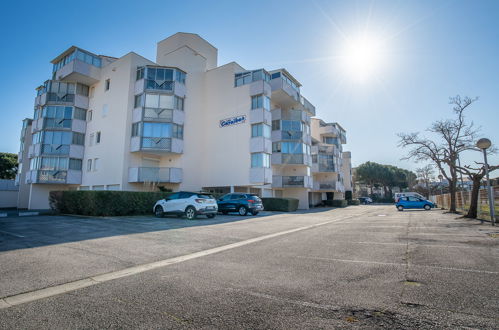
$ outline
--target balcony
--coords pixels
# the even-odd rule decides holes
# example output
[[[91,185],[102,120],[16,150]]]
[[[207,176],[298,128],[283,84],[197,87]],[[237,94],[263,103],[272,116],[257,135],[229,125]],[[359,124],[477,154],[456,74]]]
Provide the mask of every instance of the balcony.
[[[55,71],[54,76],[55,80],[77,82],[79,82],[89,86],[99,82],[100,78],[100,68],[76,58],[71,61],[62,67]]]
[[[313,185],[313,189],[315,190],[326,191],[332,191],[343,192],[344,190],[343,185],[341,182],[337,181],[314,181]]]
[[[134,108],[132,115],[132,122],[134,123],[143,121],[152,122],[165,122],[174,123],[179,125],[183,125],[185,120],[185,116],[184,111],[173,109],[142,108],[141,108]]]
[[[322,164],[316,163],[312,163],[311,167],[311,171],[314,173],[330,173],[337,172],[336,168],[333,166],[329,166]]]
[[[328,124],[324,126],[321,125],[319,128],[319,134],[322,135],[326,135],[330,136],[337,137],[340,135],[340,132],[337,127],[331,124]]]
[[[80,108],[87,109],[89,105],[89,98],[86,96],[78,94],[64,94],[48,92],[44,92],[39,95],[35,98],[35,106],[56,105],[75,106]]]
[[[271,79],[269,83],[271,87],[272,95],[272,100],[279,104],[280,104],[287,108],[295,106],[300,104],[300,93],[285,81],[282,76],[277,78]]]
[[[133,167],[129,169],[129,177],[128,182],[132,183],[139,182],[145,182],[168,183],[181,183],[183,176],[183,172],[181,168],[158,167]]]
[[[300,97],[300,102],[302,105],[305,111],[309,113],[311,116],[315,116],[316,112],[315,110],[315,106],[312,105],[305,97],[301,96]]]
[[[311,188],[312,186],[312,182],[311,177],[307,176],[278,176],[276,175],[272,177],[272,188]]]
[[[81,184],[82,172],[77,170],[32,170],[27,173],[26,178],[26,184]]]
[[[312,162],[311,161],[311,157],[310,155],[302,154],[296,154],[276,153],[272,153],[271,158],[271,164],[274,165],[303,165],[310,166]]]
[[[183,140],[178,139],[174,138],[169,138],[143,137],[135,136],[131,138],[130,151],[132,152],[145,151],[145,152],[149,151],[155,153],[183,153]]]
[[[145,92],[169,94],[173,94],[183,98],[186,94],[186,88],[184,84],[177,81],[159,81],[148,79],[143,78],[139,80],[135,81],[134,92],[136,96]]]

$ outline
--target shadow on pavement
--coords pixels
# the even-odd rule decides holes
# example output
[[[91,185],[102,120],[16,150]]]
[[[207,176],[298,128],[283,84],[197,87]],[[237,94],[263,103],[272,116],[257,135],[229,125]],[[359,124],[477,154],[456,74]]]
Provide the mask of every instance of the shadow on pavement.
[[[125,235],[146,233],[183,228],[214,225],[226,223],[234,223],[249,219],[263,219],[269,216],[281,214],[299,214],[316,213],[329,211],[333,208],[319,208],[321,209],[302,210],[294,212],[262,212],[256,216],[240,216],[235,214],[219,215],[212,220],[200,215],[196,220],[187,220],[183,218],[167,216],[163,218],[156,218],[152,216],[92,217],[56,215],[52,216],[14,217],[0,218],[0,252],[5,251],[37,247],[109,237]]]

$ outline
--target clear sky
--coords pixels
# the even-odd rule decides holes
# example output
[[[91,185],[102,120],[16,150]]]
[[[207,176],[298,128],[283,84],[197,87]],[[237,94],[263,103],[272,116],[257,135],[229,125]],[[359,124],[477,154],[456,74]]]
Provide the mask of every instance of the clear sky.
[[[234,61],[249,69],[265,68],[269,70],[284,67],[303,84],[302,92],[316,107],[318,116],[327,121],[338,121],[347,131],[348,143],[344,150],[351,150],[354,167],[368,160],[413,169],[420,165],[400,160],[405,152],[397,147],[397,132],[423,131],[434,120],[452,116],[448,98],[457,94],[481,97],[466,115],[482,128],[483,134],[497,144],[499,140],[499,1],[289,1],[92,1],[11,1],[2,3],[0,24],[2,48],[0,56],[4,78],[0,81],[1,89],[0,152],[18,152],[22,118],[32,117],[35,88],[50,77],[52,67],[49,61],[73,44],[95,53],[119,57],[133,51],[154,61],[157,42],[178,31],[198,33],[219,49],[219,65]],[[351,40],[366,39],[360,46],[371,45],[365,52],[374,50],[367,63],[345,63],[345,56],[350,54]],[[478,152],[463,156],[467,163],[482,159]],[[492,163],[499,164],[499,156],[492,156]]]

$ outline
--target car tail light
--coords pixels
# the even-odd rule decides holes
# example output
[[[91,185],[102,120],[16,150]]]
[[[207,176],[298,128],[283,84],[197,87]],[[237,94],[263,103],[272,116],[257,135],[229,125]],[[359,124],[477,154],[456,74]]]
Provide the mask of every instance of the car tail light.
[[[250,203],[255,203],[256,201],[252,199],[251,199],[246,200]]]
[[[194,200],[198,203],[205,203],[206,201],[206,199],[196,199]]]

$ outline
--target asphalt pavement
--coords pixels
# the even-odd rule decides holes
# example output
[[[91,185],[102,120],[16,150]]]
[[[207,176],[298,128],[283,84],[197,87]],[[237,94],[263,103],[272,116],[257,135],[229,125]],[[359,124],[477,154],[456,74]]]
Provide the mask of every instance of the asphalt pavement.
[[[215,328],[274,329],[385,328],[396,329],[471,328],[490,329],[499,328],[499,231],[487,223],[459,218],[438,210],[397,212],[393,206],[374,206],[370,205],[283,214],[264,213],[256,217],[224,216],[193,221],[174,218],[158,219],[151,217],[110,217],[104,218],[49,216],[0,219],[0,329],[76,329],[131,328],[138,329]]]

